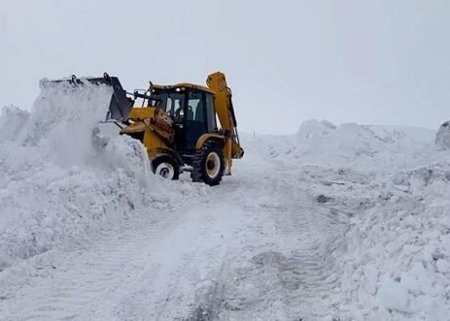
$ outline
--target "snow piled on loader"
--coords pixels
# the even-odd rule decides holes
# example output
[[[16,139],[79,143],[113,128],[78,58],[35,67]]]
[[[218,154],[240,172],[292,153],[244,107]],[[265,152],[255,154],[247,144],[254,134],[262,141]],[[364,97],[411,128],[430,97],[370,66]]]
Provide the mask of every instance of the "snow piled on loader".
[[[154,201],[152,192],[142,192],[149,179],[155,185],[159,181],[150,175],[146,151],[140,143],[126,136],[113,137],[104,149],[98,150],[93,143],[92,135],[99,122],[105,118],[112,92],[110,88],[87,83],[82,87],[73,87],[66,84],[60,84],[42,87],[40,96],[36,100],[30,113],[15,107],[5,107],[2,111],[0,120],[0,270],[21,259],[25,259],[48,250],[68,239],[78,240],[92,236],[97,227],[122,220],[145,203]]]

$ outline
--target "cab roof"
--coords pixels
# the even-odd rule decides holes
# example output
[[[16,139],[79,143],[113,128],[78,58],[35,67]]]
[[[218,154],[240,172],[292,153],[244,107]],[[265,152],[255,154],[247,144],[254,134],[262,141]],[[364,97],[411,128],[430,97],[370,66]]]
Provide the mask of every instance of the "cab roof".
[[[153,84],[151,87],[154,89],[161,90],[165,90],[172,91],[172,90],[176,91],[178,89],[184,91],[186,88],[193,89],[214,94],[215,94],[215,92],[209,88],[204,86],[194,84],[190,83],[177,83],[179,84],[169,85],[161,85]]]

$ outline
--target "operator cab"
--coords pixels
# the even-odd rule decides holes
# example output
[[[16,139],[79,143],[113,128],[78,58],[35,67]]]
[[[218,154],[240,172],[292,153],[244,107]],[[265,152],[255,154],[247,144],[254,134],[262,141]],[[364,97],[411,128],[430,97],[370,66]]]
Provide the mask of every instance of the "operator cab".
[[[201,135],[208,133],[214,133],[218,132],[215,109],[214,108],[214,97],[211,91],[198,86],[187,84],[181,84],[183,85],[152,87],[152,98],[158,102],[158,108],[162,108],[170,115],[174,122],[175,132],[175,142],[177,150],[180,150],[182,155],[193,155],[195,151],[195,146]]]

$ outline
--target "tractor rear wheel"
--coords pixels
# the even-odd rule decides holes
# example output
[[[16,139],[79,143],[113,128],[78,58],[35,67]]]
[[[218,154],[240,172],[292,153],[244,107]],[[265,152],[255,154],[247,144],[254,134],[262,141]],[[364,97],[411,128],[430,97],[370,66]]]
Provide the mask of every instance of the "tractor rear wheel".
[[[176,180],[179,179],[180,169],[178,164],[173,157],[165,155],[166,156],[161,156],[156,158],[152,161],[151,166],[153,173],[163,177],[164,178],[172,180]]]
[[[203,182],[211,186],[220,184],[224,172],[225,166],[225,161],[223,151],[220,145],[214,141],[210,141],[205,143],[201,150],[196,153],[194,157],[193,164],[193,168],[191,173],[191,177],[194,182]]]

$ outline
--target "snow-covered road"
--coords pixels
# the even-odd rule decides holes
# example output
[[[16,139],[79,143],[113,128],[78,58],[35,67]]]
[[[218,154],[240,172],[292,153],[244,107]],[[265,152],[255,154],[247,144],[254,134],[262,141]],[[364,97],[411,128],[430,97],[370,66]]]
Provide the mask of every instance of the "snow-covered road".
[[[305,121],[296,135],[283,137],[267,136],[244,136],[243,141],[246,152],[244,159],[235,162],[233,176],[225,178],[219,187],[191,183],[186,176],[178,182],[164,181],[148,173],[148,161],[141,145],[129,137],[115,137],[101,153],[92,149],[90,133],[105,111],[95,109],[103,95],[93,88],[59,107],[59,92],[43,92],[31,114],[12,108],[5,109],[0,119],[0,321],[51,320],[167,320],[192,321],[232,320],[315,321],[323,320],[358,321],[446,320],[450,312],[450,177],[449,151],[436,151],[433,131],[407,128],[390,128],[349,124],[338,126],[322,121]]]
[[[97,241],[57,248],[4,271],[0,278],[0,287],[3,293],[0,305],[0,320],[155,320],[264,319],[294,320],[307,315],[326,315],[330,311],[320,308],[333,294],[339,290],[339,280],[334,262],[334,253],[339,250],[346,224],[346,216],[318,206],[317,195],[306,194],[296,182],[305,179],[305,173],[284,170],[275,164],[254,166],[248,162],[238,167],[233,177],[225,179],[223,184],[204,195],[188,195],[175,210],[163,210],[154,216],[141,211],[132,216],[120,229],[102,230]]]
[[[95,242],[86,242],[54,249],[8,269],[0,275],[0,287],[3,293],[0,303],[0,320],[207,320],[211,319],[238,320],[254,320],[263,319],[293,320],[306,317],[330,315],[340,289],[335,255],[340,251],[349,216],[337,206],[329,207],[330,200],[319,192],[320,187],[327,188],[328,173],[313,168],[301,171],[272,162],[250,154],[241,164],[237,163],[234,176],[225,179],[222,185],[206,191],[200,186],[198,194],[193,192],[179,199],[180,204],[157,212],[136,211],[120,228],[101,230]],[[167,182],[166,188],[178,183]]]
[[[311,166],[297,167],[272,160],[265,161],[258,155],[249,154],[247,160],[237,164],[233,177],[225,178],[222,185],[204,190],[203,185],[179,198],[179,203],[156,212],[134,211],[124,224],[99,231],[95,241],[67,244],[8,268],[0,276],[0,320],[9,320],[265,320],[373,320],[383,315],[382,311],[372,314],[362,307],[360,313],[351,290],[358,292],[359,288],[351,288],[352,277],[347,270],[355,264],[361,264],[350,254],[350,262],[343,262],[343,256],[349,260],[348,241],[347,237],[353,216],[363,215],[377,204],[376,200],[385,195],[383,186],[374,180],[372,176],[341,169],[334,170]],[[176,188],[177,182],[165,182],[167,188]],[[362,275],[367,283],[376,282]],[[406,318],[410,314],[400,314]]]

